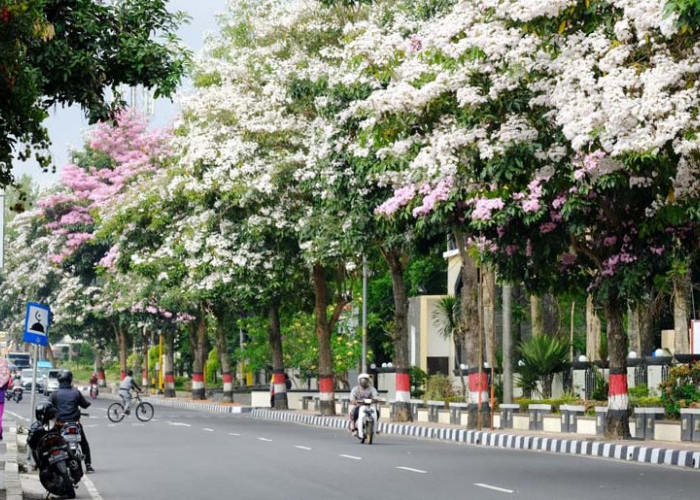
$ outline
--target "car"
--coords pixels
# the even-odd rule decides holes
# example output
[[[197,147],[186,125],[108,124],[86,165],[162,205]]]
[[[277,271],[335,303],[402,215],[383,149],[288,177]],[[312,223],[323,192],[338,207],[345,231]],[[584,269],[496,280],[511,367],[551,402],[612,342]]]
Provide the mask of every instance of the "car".
[[[23,369],[21,372],[22,387],[27,391],[31,391],[32,385],[33,369]],[[37,388],[37,392],[42,393],[44,384],[42,378],[42,374],[37,370],[36,384]]]
[[[61,370],[53,369],[48,371],[45,388],[44,395],[48,396],[55,392],[59,387],[58,377]]]

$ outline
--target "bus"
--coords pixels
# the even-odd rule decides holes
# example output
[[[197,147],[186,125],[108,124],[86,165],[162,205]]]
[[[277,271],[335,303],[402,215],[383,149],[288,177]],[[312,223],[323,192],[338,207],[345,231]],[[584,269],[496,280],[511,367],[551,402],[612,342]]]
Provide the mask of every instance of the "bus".
[[[17,369],[31,368],[31,357],[30,353],[18,352],[9,352],[6,356],[8,363],[13,365],[17,367]]]

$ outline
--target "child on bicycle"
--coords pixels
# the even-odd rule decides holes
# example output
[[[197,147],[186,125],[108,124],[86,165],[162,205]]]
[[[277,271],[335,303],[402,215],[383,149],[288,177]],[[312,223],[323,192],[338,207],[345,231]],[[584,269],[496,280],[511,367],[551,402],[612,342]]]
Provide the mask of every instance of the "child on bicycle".
[[[133,371],[128,369],[126,376],[122,381],[119,388],[119,395],[124,399],[125,414],[130,414],[130,409],[132,397],[131,393],[131,389],[133,389],[140,393],[141,389],[136,383],[133,378]]]

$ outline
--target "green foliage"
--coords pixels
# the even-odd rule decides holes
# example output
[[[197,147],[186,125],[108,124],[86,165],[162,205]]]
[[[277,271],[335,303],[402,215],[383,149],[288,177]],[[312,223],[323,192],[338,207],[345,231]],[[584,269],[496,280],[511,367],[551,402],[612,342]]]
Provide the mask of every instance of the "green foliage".
[[[411,366],[409,374],[410,374],[411,386],[411,398],[422,398],[425,393],[425,386],[428,379],[428,374],[418,366]]]
[[[132,352],[127,359],[127,369],[133,369],[136,375],[143,367],[142,362],[142,356],[137,352]]]
[[[426,400],[445,401],[463,401],[463,400],[458,391],[455,390],[452,384],[452,380],[450,378],[443,375],[433,375],[428,377],[424,397]]]
[[[700,0],[668,0],[664,8],[664,14],[668,16],[673,13],[678,14],[678,19],[676,23],[682,32],[688,31],[695,32],[700,28]]]
[[[628,388],[628,394],[630,399],[635,398],[644,398],[649,396],[649,390],[648,386],[644,385],[640,385]]]
[[[150,89],[154,87],[156,97],[172,95],[185,71],[187,56],[175,42],[177,26],[186,19],[183,14],[168,12],[166,0],[125,0],[117,3],[105,2],[46,2],[31,0],[1,4],[3,29],[0,33],[0,123],[0,185],[7,185],[11,180],[12,163],[15,159],[26,160],[32,153],[41,167],[47,170],[51,163],[48,153],[49,138],[43,123],[54,104],[79,105],[84,109],[91,123],[104,119],[113,118],[116,110],[125,104],[119,97],[118,88],[122,85],[134,86],[141,84]],[[106,97],[111,94],[118,98],[111,100]]]
[[[218,349],[216,348],[212,348],[209,353],[205,364],[206,368],[206,383],[210,385],[216,383],[216,375],[220,368],[220,363]]]
[[[551,387],[554,374],[563,371],[566,366],[568,355],[568,344],[556,338],[544,335],[534,336],[534,337],[518,346],[518,351],[522,362],[519,367],[521,378],[521,387],[531,390],[535,388],[535,382],[541,382],[542,388],[542,396],[548,399],[551,395]]]
[[[594,380],[594,388],[591,394],[591,399],[596,400],[607,400],[609,391],[609,383],[605,379],[603,375],[597,367],[593,366]]]
[[[661,396],[661,401],[666,410],[666,415],[677,418],[680,414],[680,409],[695,406],[700,400],[700,362],[696,362],[691,364],[681,364],[670,368],[669,377],[660,384]]]

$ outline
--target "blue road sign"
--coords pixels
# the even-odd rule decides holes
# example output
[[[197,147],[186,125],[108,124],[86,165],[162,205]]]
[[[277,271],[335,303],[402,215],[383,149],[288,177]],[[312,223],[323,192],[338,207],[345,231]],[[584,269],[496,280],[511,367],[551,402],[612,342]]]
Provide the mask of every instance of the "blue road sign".
[[[48,345],[48,334],[51,314],[49,306],[37,303],[29,302],[27,306],[23,341],[43,346]]]

